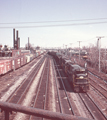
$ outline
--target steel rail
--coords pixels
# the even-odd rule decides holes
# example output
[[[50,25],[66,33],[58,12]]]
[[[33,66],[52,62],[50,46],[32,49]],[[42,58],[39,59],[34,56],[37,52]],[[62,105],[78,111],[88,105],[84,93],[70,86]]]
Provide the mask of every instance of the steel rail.
[[[88,69],[88,73],[89,73],[96,77],[101,79],[102,80],[107,84],[107,80],[104,79],[98,76],[94,73],[89,70]],[[79,65],[78,62],[77,64]]]
[[[93,119],[97,119],[96,118],[93,113],[94,112],[91,112],[90,108],[88,106],[85,102],[81,95],[80,94],[79,92],[78,94],[80,97],[82,101],[91,115]]]
[[[64,84],[60,73],[57,66],[56,65],[58,73],[60,77],[64,90],[65,93],[67,97],[68,102],[70,106],[72,114],[75,115],[75,113],[74,112],[71,104],[69,98],[67,94],[66,89]],[[56,61],[55,62],[56,64]]]
[[[50,65],[50,61],[48,63],[48,65],[47,70],[48,68],[47,75],[46,88],[45,94],[44,107],[43,109],[45,110],[46,109],[46,105],[47,95],[48,87],[49,77]],[[48,60],[49,60],[51,59],[48,58]],[[44,118],[42,119],[44,120]]]
[[[97,85],[100,86],[103,90],[107,92],[107,89],[106,89],[99,84]]]
[[[50,68],[49,70],[50,62],[48,62],[48,68],[47,66],[48,71],[47,72],[47,76],[46,87],[45,96],[44,105],[44,109],[45,109],[47,97],[48,86],[49,78],[49,72]],[[48,59],[49,61],[49,58]]]
[[[39,81],[37,92],[36,95],[33,106],[32,105],[33,109],[36,103],[39,92],[42,81],[43,77],[43,75],[45,71],[46,64],[45,64],[43,68],[43,69],[40,80],[39,79],[40,83]],[[30,114],[29,120],[33,119],[32,118],[32,116]],[[46,63],[46,61],[44,62]]]
[[[38,69],[36,71],[31,78],[30,82],[29,83],[25,89],[23,93],[17,103],[17,105],[22,98],[25,93],[31,84],[35,77],[39,71],[44,61],[43,62],[44,58],[39,64],[38,62],[38,66],[40,63],[40,66],[36,68]],[[34,71],[33,69],[32,71]]]
[[[106,89],[99,84],[93,80],[94,79],[88,78],[91,80],[95,83],[99,85],[98,86],[102,88],[103,90],[107,92],[107,89]]]
[[[22,68],[24,66],[30,63],[31,63],[31,65],[34,60],[38,60],[39,58],[40,57],[42,56],[36,56],[38,57],[36,57],[31,61],[30,62],[25,64],[18,68],[16,69],[18,70]],[[2,75],[0,75],[0,78],[3,78],[4,80],[5,76],[6,75],[14,71],[12,70],[11,70],[6,73]]]
[[[26,79],[25,77],[25,79],[20,86],[16,89],[12,95],[13,96],[9,96],[11,97],[6,101],[9,102],[17,91],[21,88],[28,78],[32,75],[32,71],[34,71],[35,70],[35,66],[33,69],[30,73]],[[22,97],[25,92],[31,83],[34,77],[35,77],[39,70],[41,66],[39,68],[38,66],[37,73],[36,71],[34,75],[33,73],[33,76],[31,80],[27,86],[23,93],[17,102],[17,104]],[[37,66],[41,63],[42,63],[44,59],[40,60],[42,61],[39,61],[37,65],[36,66]]]
[[[87,95],[90,99],[95,105],[103,116],[106,120],[107,120],[107,116],[105,116],[105,115],[102,111],[94,101],[91,96],[87,93],[86,92]]]
[[[53,61],[52,59],[52,63],[53,63],[52,65],[55,78],[56,85],[58,98],[59,102],[59,104],[60,112],[63,113],[62,110],[61,99],[59,94],[58,85],[56,74],[55,67]]]
[[[97,89],[94,85],[90,84],[94,89],[96,89],[97,92],[101,94],[101,95],[107,99],[107,95],[106,97],[99,89],[98,91],[98,87]],[[107,91],[106,90],[106,92],[107,92]]]
[[[44,57],[43,59],[39,61],[37,65],[36,64],[36,68],[35,67],[33,69],[30,73],[30,75],[28,75],[28,77],[24,80],[23,84],[22,83],[20,87],[18,87],[18,88],[10,98],[7,102],[9,102],[14,95],[26,81],[26,79],[27,79],[32,75],[32,71],[34,71],[35,70],[37,68],[36,72],[35,72],[31,78],[30,82],[29,83],[25,89],[24,90],[16,104],[20,103],[19,102],[22,98],[28,88],[34,79],[36,75],[39,71],[39,69],[40,69],[43,62],[44,62]],[[37,66],[40,66],[38,67]]]
[[[8,99],[8,100],[5,101],[9,102],[12,98],[13,96],[14,98],[14,95],[20,88],[24,83],[25,81],[26,83],[27,78],[25,78],[25,79],[22,83],[14,92]],[[34,73],[33,77],[37,74],[41,66],[40,64],[43,62],[44,58],[44,56],[37,64],[36,66],[40,65],[40,67],[39,66],[36,73],[35,71],[35,75]],[[32,74],[32,70],[28,76],[29,78]],[[35,70],[35,67],[32,69]],[[21,96],[19,99],[21,99],[22,95]],[[24,93],[26,90],[25,88]],[[32,81],[34,79],[30,80]],[[17,104],[19,102],[18,100]],[[30,85],[30,84],[29,83],[29,85]],[[30,83],[31,83],[31,82],[30,82]]]
[[[99,78],[104,81],[105,84],[107,84],[107,81],[104,79],[100,77],[88,70],[89,73],[94,76],[98,78]]]

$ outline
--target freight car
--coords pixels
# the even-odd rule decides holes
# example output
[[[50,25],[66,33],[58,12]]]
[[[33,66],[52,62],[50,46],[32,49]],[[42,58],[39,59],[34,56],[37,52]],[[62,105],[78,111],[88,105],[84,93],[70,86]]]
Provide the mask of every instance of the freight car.
[[[89,86],[88,73],[87,69],[80,66],[74,63],[73,61],[69,60],[69,58],[67,58],[64,56],[59,55],[55,53],[54,56],[54,57],[59,63],[62,67],[67,75],[69,80],[72,85],[75,92],[81,92],[79,91],[87,92],[89,90]],[[54,54],[49,53],[52,55]]]
[[[23,54],[25,55],[20,54],[19,56],[3,57],[5,56],[1,57],[0,58],[0,75],[6,74],[6,73],[10,71],[15,70],[23,66],[24,65],[25,65],[30,62],[37,57],[42,54],[44,53],[42,52],[43,53],[38,52],[40,53],[30,54]]]
[[[12,61],[10,60],[0,60],[0,75],[3,74],[4,74],[9,71],[12,70]]]

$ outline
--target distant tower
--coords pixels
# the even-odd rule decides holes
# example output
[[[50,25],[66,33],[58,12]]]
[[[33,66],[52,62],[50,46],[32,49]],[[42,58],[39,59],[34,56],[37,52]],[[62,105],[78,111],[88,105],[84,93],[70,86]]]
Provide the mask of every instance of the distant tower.
[[[18,42],[18,29],[16,32],[16,44],[17,44],[16,48],[19,49]]]
[[[15,50],[15,29],[13,29],[13,47]]]
[[[20,38],[18,38],[18,47],[20,50]]]
[[[15,49],[19,49],[20,47],[20,38],[18,36],[18,29],[16,32],[16,40],[15,37],[15,29],[13,29],[13,48]]]

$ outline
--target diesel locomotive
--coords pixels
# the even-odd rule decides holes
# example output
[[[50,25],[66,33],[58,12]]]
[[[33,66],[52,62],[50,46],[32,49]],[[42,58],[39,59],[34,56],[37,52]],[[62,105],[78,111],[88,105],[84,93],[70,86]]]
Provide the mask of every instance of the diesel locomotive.
[[[51,52],[53,53],[48,53],[50,54],[55,58],[58,63],[59,61],[59,65],[60,64],[67,75],[69,80],[72,85],[75,92],[81,92],[79,91],[87,92],[89,89],[89,84],[88,75],[88,71],[87,69],[80,66],[76,64],[68,58],[62,55],[57,53],[58,52]]]

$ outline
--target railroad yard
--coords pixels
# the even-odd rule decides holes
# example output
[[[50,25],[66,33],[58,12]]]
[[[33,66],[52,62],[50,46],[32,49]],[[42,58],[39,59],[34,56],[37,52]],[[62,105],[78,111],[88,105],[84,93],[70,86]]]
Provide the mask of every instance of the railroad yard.
[[[8,72],[7,74],[0,76],[0,101],[5,102],[17,104],[28,107],[37,108],[54,112],[71,115],[76,116],[77,116],[78,120],[80,116],[84,119],[86,118],[92,120],[92,119],[99,120],[106,120],[107,118],[107,83],[103,80],[94,75],[93,71],[88,72],[88,78],[90,82],[90,90],[87,91],[89,92],[74,92],[73,88],[68,79],[68,77],[65,72],[62,68],[60,64],[50,55],[46,53],[44,53],[37,57],[29,63],[18,69],[14,71]],[[43,119],[40,117],[38,117],[21,113],[19,112],[12,112],[12,114],[9,114],[9,120],[34,120]],[[0,114],[0,120],[1,120],[5,119],[5,115],[3,111]]]
[[[107,120],[107,16],[107,0],[80,0],[58,0],[1,0],[0,3],[0,120]]]

